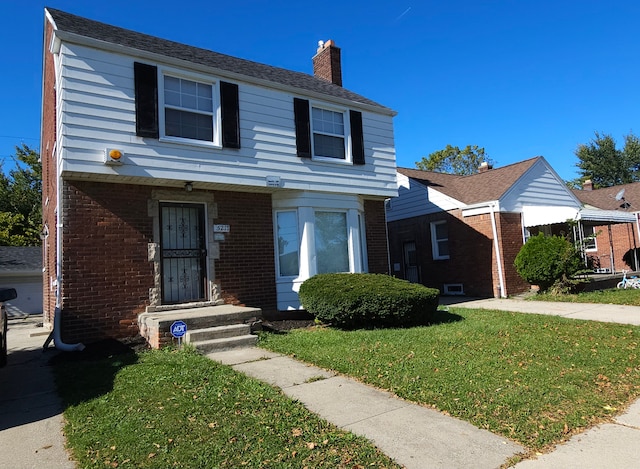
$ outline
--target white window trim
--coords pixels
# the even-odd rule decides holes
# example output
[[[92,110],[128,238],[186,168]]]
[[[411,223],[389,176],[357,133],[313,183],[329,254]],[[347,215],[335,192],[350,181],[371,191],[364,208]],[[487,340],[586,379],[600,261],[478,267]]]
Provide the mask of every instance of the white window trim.
[[[349,110],[346,108],[332,106],[325,103],[309,101],[309,114],[311,137],[311,142],[312,160],[320,162],[329,162],[333,164],[346,164],[351,165],[353,161],[351,147],[351,127],[350,123]],[[315,155],[315,133],[313,126],[313,108],[322,109],[343,114],[344,136],[344,142],[345,158],[343,159],[320,156]],[[336,136],[333,134],[325,134],[325,135]],[[323,132],[317,132],[323,134]]]
[[[177,143],[210,148],[222,149],[221,112],[219,81],[207,76],[201,74],[187,73],[181,70],[163,67],[158,67],[158,109],[159,141],[164,142]],[[200,83],[211,85],[212,89],[213,123],[213,142],[166,135],[165,116],[164,79],[165,76],[180,78]]]
[[[438,244],[438,240],[436,237],[436,227],[440,225],[447,224],[447,220],[441,220],[430,222],[431,239],[433,260],[446,260],[451,257],[448,255],[440,255],[439,250]],[[447,236],[446,240],[448,245],[449,239]]]

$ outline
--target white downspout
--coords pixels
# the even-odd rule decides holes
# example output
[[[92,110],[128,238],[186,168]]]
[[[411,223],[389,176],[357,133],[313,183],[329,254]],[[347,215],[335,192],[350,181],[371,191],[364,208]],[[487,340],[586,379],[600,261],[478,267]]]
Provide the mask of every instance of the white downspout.
[[[495,203],[492,203],[489,205],[490,209],[492,229],[493,235],[494,247],[496,254],[496,258],[498,274],[499,281],[500,297],[506,298],[504,284],[504,279],[498,240],[497,231],[497,227],[495,219]]]
[[[62,238],[61,234],[62,230],[62,202],[61,156],[58,150],[59,146],[59,140],[57,137],[54,148],[55,155],[56,181],[56,286],[55,299],[56,305],[54,311],[54,327],[52,332],[55,348],[62,351],[82,351],[85,347],[82,343],[68,344],[62,342],[61,335],[61,298],[62,276]],[[54,53],[54,73],[56,80],[56,88],[58,88],[57,78],[58,64],[58,56]],[[54,104],[57,113],[58,101]],[[56,102],[59,98],[59,93],[56,93]]]

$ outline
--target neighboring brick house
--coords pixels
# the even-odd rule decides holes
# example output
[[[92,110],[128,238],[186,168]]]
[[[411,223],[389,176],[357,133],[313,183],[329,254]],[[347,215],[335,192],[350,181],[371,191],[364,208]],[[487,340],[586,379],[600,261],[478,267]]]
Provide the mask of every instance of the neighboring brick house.
[[[494,169],[487,165],[480,166],[478,174],[465,176],[398,168],[399,197],[388,202],[387,214],[392,275],[440,289],[443,293],[493,297],[507,296],[527,290],[531,287],[516,274],[514,260],[530,231],[542,225],[566,227],[566,220],[574,217],[580,208],[580,203],[542,156]]]
[[[302,281],[319,272],[389,272],[383,200],[397,195],[393,125],[394,111],[341,87],[340,50],[332,41],[321,44],[313,60],[315,76],[269,66],[119,28],[52,9],[46,9],[44,29],[42,131],[44,254],[44,322],[51,326],[56,306],[61,309],[62,340],[91,342],[105,337],[122,337],[137,334],[137,315],[161,305],[192,303],[210,305],[241,304],[263,308],[264,313],[300,309],[297,292]]]
[[[582,236],[587,239],[585,246],[585,252],[592,267],[602,272],[612,272],[628,269],[638,270],[637,266],[636,249],[640,248],[638,222],[638,214],[640,210],[640,183],[633,183],[594,190],[591,181],[586,181],[582,190],[573,190],[574,195],[584,204],[584,211],[596,214],[606,211],[610,215],[605,219],[594,217],[582,227]],[[617,222],[611,223],[614,216]]]

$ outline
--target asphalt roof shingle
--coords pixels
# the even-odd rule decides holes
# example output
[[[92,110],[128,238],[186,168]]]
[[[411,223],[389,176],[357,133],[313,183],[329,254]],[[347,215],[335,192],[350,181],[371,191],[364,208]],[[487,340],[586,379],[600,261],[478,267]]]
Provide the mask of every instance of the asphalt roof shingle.
[[[296,88],[379,108],[382,112],[396,114],[392,110],[373,101],[339,86],[307,74],[284,69],[239,58],[129,30],[96,21],[48,7],[46,8],[54,22],[57,30],[113,44],[183,60],[213,68]]]
[[[632,212],[636,211],[640,211],[640,182],[627,184],[591,190],[572,190],[575,196],[584,204],[604,210],[620,210]],[[624,190],[620,199],[615,198]]]
[[[512,187],[521,176],[542,157],[535,157],[530,159],[502,167],[488,170],[483,172],[470,175],[459,175],[442,173],[405,168],[398,168],[398,172],[406,176],[419,181],[430,187],[466,204],[471,204],[499,199],[503,195]]]
[[[5,272],[20,272],[42,270],[42,247],[26,247],[4,246],[0,246],[0,271]]]

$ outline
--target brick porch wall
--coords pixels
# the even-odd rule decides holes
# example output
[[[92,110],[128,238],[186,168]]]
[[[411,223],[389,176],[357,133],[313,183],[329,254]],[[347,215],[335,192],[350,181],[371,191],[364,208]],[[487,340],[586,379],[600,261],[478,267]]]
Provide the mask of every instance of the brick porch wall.
[[[153,285],[153,265],[148,261],[147,246],[152,240],[152,221],[147,212],[147,205],[151,192],[151,186],[142,186],[73,181],[64,181],[63,186],[63,222],[62,259],[63,276],[62,281],[62,340],[71,343],[79,341],[90,342],[106,338],[119,338],[137,335],[137,315],[144,311],[149,301],[149,290]]]
[[[220,259],[216,261],[216,281],[220,286],[224,303],[262,308],[264,312],[276,311],[277,307],[275,281],[275,262],[271,196],[268,194],[216,191],[213,196],[218,208],[218,218],[214,223],[230,225],[230,233],[225,233],[225,240],[220,243]]]
[[[496,219],[497,228],[500,238],[500,245],[503,269],[505,290],[504,294],[508,296],[529,291],[531,286],[518,275],[514,263],[516,257],[523,245],[523,237],[521,219],[520,213],[498,213]]]
[[[365,200],[364,205],[364,210],[367,252],[369,272],[374,273],[389,274],[389,263],[385,213],[384,205],[384,201]]]

